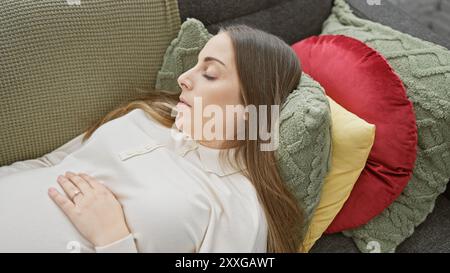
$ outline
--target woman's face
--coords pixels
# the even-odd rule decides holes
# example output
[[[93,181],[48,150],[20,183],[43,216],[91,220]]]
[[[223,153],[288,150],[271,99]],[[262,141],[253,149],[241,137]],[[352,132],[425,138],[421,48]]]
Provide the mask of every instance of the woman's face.
[[[229,115],[225,111],[227,105],[243,107],[243,103],[241,98],[239,80],[235,62],[234,50],[229,36],[225,33],[219,33],[210,39],[198,55],[198,61],[195,66],[178,77],[178,83],[182,90],[177,108],[179,112],[175,123],[178,129],[194,137],[194,133],[199,134],[196,130],[200,130],[201,139],[211,137],[205,135],[211,131],[223,139],[229,139],[230,135],[236,136],[236,132],[230,132],[235,130],[236,126],[232,127],[234,130],[227,130],[226,127],[231,124]],[[217,115],[216,110],[222,111],[222,123]],[[243,115],[237,114],[238,122]],[[196,135],[195,140],[200,135]]]

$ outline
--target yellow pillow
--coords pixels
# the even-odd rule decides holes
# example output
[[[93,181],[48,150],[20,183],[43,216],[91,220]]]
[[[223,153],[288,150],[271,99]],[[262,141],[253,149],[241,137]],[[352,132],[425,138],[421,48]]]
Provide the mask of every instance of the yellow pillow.
[[[321,192],[320,201],[315,211],[311,220],[303,242],[299,249],[299,252],[308,252],[314,244],[321,236],[331,223],[342,207],[349,196],[357,180],[365,165],[374,141],[375,133],[375,125],[368,123],[354,114],[348,111],[333,100],[327,96],[330,104],[332,123],[331,131],[332,137],[332,163],[331,168],[325,179]]]

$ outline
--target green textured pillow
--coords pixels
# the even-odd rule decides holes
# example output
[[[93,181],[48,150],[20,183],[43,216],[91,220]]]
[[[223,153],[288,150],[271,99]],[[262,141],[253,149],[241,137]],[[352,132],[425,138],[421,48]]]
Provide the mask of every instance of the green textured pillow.
[[[301,206],[305,209],[307,223],[309,223],[320,200],[320,195],[325,178],[331,167],[331,112],[328,100],[324,90],[321,85],[303,72],[297,89],[293,90],[281,107],[280,120],[280,143],[277,152],[279,166],[283,179],[294,193]]]
[[[163,63],[161,68],[157,75],[155,89],[159,90],[163,90],[180,93],[181,90],[177,82],[178,76],[193,67],[197,62],[197,56],[206,43],[213,35],[208,32],[208,31],[201,22],[195,19],[187,19],[181,26],[178,36],[170,44],[165,53]]]
[[[319,202],[322,185],[331,163],[330,157],[331,149],[331,124],[330,107],[323,88],[309,76],[303,73],[298,88],[293,91],[281,107],[280,120],[280,144],[277,151],[278,164],[283,178],[295,195],[300,204],[305,210],[308,222]],[[174,92],[181,92],[176,81],[179,75],[197,64],[197,56],[211,36],[201,22],[191,18],[183,23],[177,38],[173,40],[166,52],[162,68],[158,74],[156,89],[163,89]]]
[[[405,85],[408,97],[413,103],[417,121],[418,135],[417,159],[412,178],[398,199],[381,214],[362,227],[343,232],[352,237],[362,252],[368,252],[378,248],[383,252],[394,252],[397,246],[413,233],[415,227],[424,221],[428,214],[433,210],[436,199],[444,190],[450,175],[450,51],[443,47],[405,34],[383,25],[356,17],[344,0],[336,0],[331,15],[324,23],[322,34],[341,34],[361,40],[382,54],[398,74]]]
[[[179,30],[180,22],[177,0],[125,1],[81,1],[81,5],[69,5],[66,1],[56,0],[37,1],[33,0],[0,1],[0,165],[8,165],[14,162],[38,157],[55,149],[84,131],[86,127],[120,104],[141,95],[136,88],[148,89],[153,87],[166,49]]]

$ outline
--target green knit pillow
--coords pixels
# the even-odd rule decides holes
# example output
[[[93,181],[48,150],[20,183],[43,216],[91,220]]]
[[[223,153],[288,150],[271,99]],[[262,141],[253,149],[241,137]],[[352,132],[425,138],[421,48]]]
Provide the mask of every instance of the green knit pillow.
[[[331,167],[331,112],[328,100],[324,90],[321,85],[306,74],[302,73],[299,85],[295,90],[293,90],[281,107],[280,120],[280,143],[277,151],[278,163],[283,179],[294,193],[301,206],[305,209],[307,223],[309,223],[320,200],[320,195],[324,180]]]
[[[81,5],[69,5],[66,1],[56,0],[37,1],[33,0],[0,1],[0,153],[0,166],[23,160],[36,158],[52,151],[84,131],[86,127],[122,103],[142,95],[137,88],[145,89],[153,88],[166,48],[179,31],[180,23],[177,0],[125,1],[81,1]]]
[[[208,32],[208,31],[201,22],[195,19],[187,19],[181,26],[178,36],[170,44],[165,53],[163,63],[161,68],[157,75],[155,89],[159,90],[163,90],[180,93],[181,90],[177,82],[177,77],[192,67],[197,63],[197,56],[206,43],[213,35]]]
[[[308,222],[309,221],[318,203],[323,182],[331,163],[330,157],[331,149],[331,134],[330,130],[331,122],[329,103],[322,87],[303,72],[298,88],[293,91],[281,107],[280,120],[280,144],[277,151],[278,164],[283,178],[295,195],[300,205],[304,208]],[[156,89],[163,89],[174,92],[180,92],[176,81],[178,76],[195,65],[199,53],[211,36],[201,22],[195,19],[188,19],[182,25],[177,38],[173,40],[166,52],[162,68],[158,74]]]
[[[414,228],[424,221],[427,215],[433,210],[436,198],[444,191],[450,175],[450,51],[443,47],[405,34],[383,25],[356,17],[344,0],[336,0],[331,15],[324,23],[322,34],[341,34],[361,40],[382,54],[398,74],[407,88],[407,95],[414,105],[418,129],[418,143],[416,164],[412,178],[398,199],[381,214],[362,227],[343,232],[346,236],[352,236],[359,249],[364,253],[380,247],[381,252],[394,252],[397,246],[413,233]]]

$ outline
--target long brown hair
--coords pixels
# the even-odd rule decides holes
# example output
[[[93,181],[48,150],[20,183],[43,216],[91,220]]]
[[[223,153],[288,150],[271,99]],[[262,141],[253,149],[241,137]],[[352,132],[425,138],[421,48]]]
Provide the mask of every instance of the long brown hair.
[[[272,128],[271,124],[270,105],[281,105],[290,93],[298,84],[302,73],[299,61],[290,47],[278,37],[244,25],[234,25],[221,28],[219,32],[225,32],[231,39],[234,48],[237,70],[240,81],[241,94],[245,105],[255,105],[259,116],[258,105],[265,105],[269,107],[267,112],[268,129]],[[246,130],[247,139],[239,142],[231,164],[244,166],[243,174],[249,179],[256,189],[259,200],[265,212],[268,226],[267,252],[297,252],[302,239],[302,233],[304,222],[304,215],[295,198],[283,180],[277,166],[275,151],[262,151],[261,146],[262,142],[259,138],[255,140],[248,139],[249,134],[247,125]],[[123,104],[89,127],[84,136],[83,141],[89,138],[96,129],[106,122],[124,115],[130,111],[138,108],[143,110],[163,125],[172,128],[175,118],[172,113],[172,109],[178,101],[179,94],[175,94],[162,90],[157,91],[148,91],[147,94],[130,102]],[[221,154],[221,162],[228,158],[227,149],[222,149]]]

